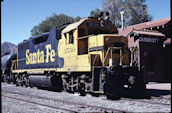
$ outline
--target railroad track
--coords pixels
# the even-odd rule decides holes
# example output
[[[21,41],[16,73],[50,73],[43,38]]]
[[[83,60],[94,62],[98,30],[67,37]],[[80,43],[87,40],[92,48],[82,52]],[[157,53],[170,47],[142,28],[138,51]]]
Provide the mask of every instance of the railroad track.
[[[123,98],[120,100],[129,101],[131,102],[132,100],[133,102],[136,101],[139,103],[139,102],[142,103],[153,104],[165,106],[171,106],[171,103],[166,103],[159,101],[159,99],[157,103],[156,101],[158,100],[147,100],[135,99],[133,99],[135,100],[127,98]]]
[[[27,92],[23,92],[23,93],[10,90],[6,90],[5,89],[1,90],[2,93],[0,94],[5,94],[9,93],[14,95],[12,96],[16,95],[15,98],[17,98],[17,95],[22,96],[28,96],[35,99],[40,99],[53,101],[57,106],[53,105],[52,108],[49,104],[47,107],[65,111],[74,112],[86,112],[83,110],[87,109],[90,109],[91,112],[122,112],[130,112],[130,110],[126,111],[122,110],[108,108],[102,107],[91,105],[86,105],[82,103],[72,102],[67,101],[60,99],[55,99],[51,97],[52,98],[40,96],[39,95],[27,94]],[[144,99],[134,99],[126,98],[122,98],[118,101],[121,103],[125,102],[133,104],[145,105],[158,106],[161,108],[165,107],[166,108],[171,106],[171,101],[168,99],[157,97],[154,99],[152,96],[151,99],[146,100]],[[62,107],[65,106],[69,106],[69,108],[72,106],[74,109],[67,109]],[[106,100],[104,96],[102,96],[103,98],[101,99]],[[41,105],[46,107],[46,104],[44,105],[45,104]],[[3,95],[1,96],[5,96],[7,95]],[[57,107],[58,105],[60,107]],[[11,97],[6,97],[9,98]],[[24,99],[23,101],[25,101]],[[36,102],[35,104],[37,104]],[[38,104],[39,106],[39,103]],[[88,113],[88,110],[87,111]]]
[[[115,110],[117,109],[106,108],[97,106],[89,105],[73,102],[66,101],[58,99],[56,99],[45,97],[34,95],[19,93],[18,92],[6,91],[3,90],[1,94],[2,97],[5,97],[17,100],[26,102],[31,103],[36,105],[40,105],[46,107],[55,109],[60,110],[71,112],[80,112],[84,109],[88,109],[98,112],[104,112],[125,113],[129,112],[130,111]],[[74,106],[75,109],[70,109],[54,106],[49,105],[33,101],[31,100],[33,99],[28,100],[28,99],[17,98],[17,96],[13,97],[15,96],[8,96],[3,94],[8,94],[6,93],[12,94],[24,96],[28,97],[28,96],[32,98],[39,99],[48,100],[58,103],[62,105]]]
[[[10,98],[12,99],[21,101],[33,104],[38,105],[45,106],[43,107],[53,108],[54,109],[67,111],[72,112],[77,112],[73,110],[63,109],[65,108],[56,107],[44,104],[40,103],[27,100],[14,97],[8,96],[1,95],[3,96],[1,97],[5,97]]]

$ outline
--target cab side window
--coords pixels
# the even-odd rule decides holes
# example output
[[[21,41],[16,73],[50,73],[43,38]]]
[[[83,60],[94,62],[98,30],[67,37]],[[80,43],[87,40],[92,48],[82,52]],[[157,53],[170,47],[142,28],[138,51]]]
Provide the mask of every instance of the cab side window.
[[[48,37],[48,35],[44,35],[46,36],[41,36],[36,38],[32,40],[34,44],[37,44],[42,43],[47,41]]]
[[[70,31],[69,34],[69,44],[73,44],[74,40],[73,31]]]
[[[65,40],[65,44],[67,44],[67,33],[64,33]]]

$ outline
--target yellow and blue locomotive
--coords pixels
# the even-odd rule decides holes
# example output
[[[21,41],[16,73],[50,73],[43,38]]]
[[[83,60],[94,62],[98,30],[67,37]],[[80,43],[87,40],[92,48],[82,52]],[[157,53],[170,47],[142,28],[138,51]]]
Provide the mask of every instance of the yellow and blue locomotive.
[[[111,22],[100,19],[88,17],[89,18],[84,18],[79,21],[72,24],[67,25],[57,29],[51,29],[50,32],[35,36],[23,41],[23,42],[18,44],[17,60],[13,61],[12,70],[12,74],[13,82],[18,85],[34,86],[41,87],[50,87],[59,90],[65,90],[71,92],[79,92],[83,95],[85,95],[85,92],[89,92],[93,94],[98,94],[103,93],[110,97],[120,97],[126,88],[133,90],[134,89],[139,89],[141,85],[144,90],[143,76],[138,70],[138,68],[134,66],[130,66],[130,54],[128,50],[128,41],[126,37],[121,36],[117,34],[117,30]]]

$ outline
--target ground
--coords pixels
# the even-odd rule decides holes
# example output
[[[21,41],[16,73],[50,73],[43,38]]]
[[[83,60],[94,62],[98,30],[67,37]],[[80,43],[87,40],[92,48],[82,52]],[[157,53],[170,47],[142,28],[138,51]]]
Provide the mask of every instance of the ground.
[[[1,95],[2,109],[2,113],[32,113],[34,112],[39,113],[43,113],[70,112],[64,109],[68,109],[72,111],[85,112],[102,112],[98,109],[94,109],[89,107],[67,103],[64,102],[72,102],[79,103],[85,105],[96,106],[100,107],[109,108],[121,111],[136,112],[171,112],[171,89],[170,84],[166,84],[166,85],[162,84],[154,85],[156,87],[152,87],[153,83],[152,83],[146,86],[151,94],[152,92],[152,98],[150,99],[136,99],[122,98],[119,100],[110,100],[105,97],[107,96],[102,95],[99,97],[94,97],[89,94],[85,96],[81,96],[80,97],[78,93],[72,94],[70,94],[66,92],[56,92],[50,91],[34,88],[17,87],[14,85],[5,83],[1,83],[2,90]],[[27,102],[14,99],[15,98],[23,99],[25,100],[34,102],[39,104],[35,104]],[[21,95],[9,93],[10,92],[19,92],[26,95]],[[58,102],[54,99],[62,100],[62,102]],[[40,96],[41,98],[34,97],[34,95],[36,96]],[[57,107],[60,109],[56,109],[52,107]],[[25,96],[27,95],[33,95],[31,96]],[[51,99],[46,99],[46,98],[50,98]],[[8,98],[11,97],[13,98]],[[43,106],[46,105],[48,106]],[[51,107],[46,107],[49,106]]]

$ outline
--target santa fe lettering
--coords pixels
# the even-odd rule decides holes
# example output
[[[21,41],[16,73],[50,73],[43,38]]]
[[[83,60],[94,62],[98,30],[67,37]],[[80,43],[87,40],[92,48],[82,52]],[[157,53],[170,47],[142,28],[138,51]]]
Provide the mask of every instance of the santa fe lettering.
[[[40,49],[37,50],[37,52],[30,53],[30,51],[31,50],[27,49],[25,54],[26,56],[26,65],[33,64],[46,63],[44,62],[49,63],[49,61],[54,62],[55,60],[55,54],[56,54],[54,49],[51,48],[51,44],[49,44],[45,46],[46,50],[46,55],[44,55],[44,51],[40,51]]]

